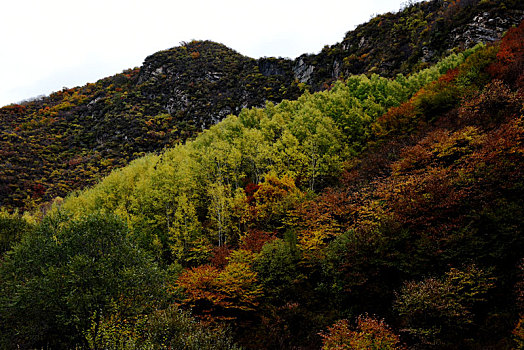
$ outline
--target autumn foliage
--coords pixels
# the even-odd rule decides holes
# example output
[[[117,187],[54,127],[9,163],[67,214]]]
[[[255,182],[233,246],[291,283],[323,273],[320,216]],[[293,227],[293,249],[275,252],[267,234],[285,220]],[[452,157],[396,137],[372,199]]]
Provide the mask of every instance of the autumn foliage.
[[[478,46],[407,77],[353,76],[332,85],[329,91],[303,94],[298,100],[249,109],[228,117],[186,143],[138,159],[100,181],[96,186],[57,200],[37,212],[23,214],[0,211],[0,346],[7,348],[81,347],[104,348],[214,348],[234,349],[230,338],[247,349],[443,349],[518,348],[523,342],[522,253],[524,249],[524,134],[521,27],[510,30],[500,44]],[[34,136],[42,125],[62,125],[60,120],[75,109],[73,101],[84,99],[82,91],[73,89],[58,93],[55,105],[39,106],[39,116],[18,127]],[[61,183],[32,182],[30,198],[19,192],[15,200],[36,206]],[[172,127],[172,115],[137,120],[148,127],[161,126],[150,135],[161,138]],[[448,1],[442,21],[449,21],[477,4],[473,1]],[[115,98],[103,103],[118,104],[117,96],[137,73],[133,71],[106,82]],[[92,153],[63,157],[65,167],[90,169]],[[206,59],[205,51],[189,45],[179,51],[189,65]],[[418,28],[425,19],[413,5],[413,23],[398,23],[397,30],[407,27]],[[38,152],[15,133],[5,136],[32,151]],[[7,119],[31,106],[6,108]],[[17,155],[12,146],[0,150],[8,158]],[[15,165],[3,173],[12,178],[17,170]],[[61,174],[44,168],[58,180]],[[64,343],[57,335],[66,331]]]
[[[203,265],[191,269],[182,274],[178,280],[177,285],[182,288],[186,296],[183,303],[190,306],[196,311],[204,316],[213,316],[219,319],[227,319],[237,317],[240,312],[253,311],[258,304],[259,299],[262,295],[262,291],[257,281],[257,275],[246,263],[230,263],[222,270],[209,265]]]
[[[510,85],[522,88],[524,84],[524,23],[521,23],[518,27],[509,29],[500,45],[497,55],[497,61],[489,67],[489,71],[496,77],[505,81]]]
[[[389,350],[402,349],[399,336],[393,333],[389,326],[381,319],[377,319],[366,315],[362,315],[357,318],[357,323],[355,327],[352,327],[347,320],[340,320],[330,327],[328,327],[328,333],[322,333],[323,343],[322,350],[339,350],[352,349],[356,350],[379,349]]]

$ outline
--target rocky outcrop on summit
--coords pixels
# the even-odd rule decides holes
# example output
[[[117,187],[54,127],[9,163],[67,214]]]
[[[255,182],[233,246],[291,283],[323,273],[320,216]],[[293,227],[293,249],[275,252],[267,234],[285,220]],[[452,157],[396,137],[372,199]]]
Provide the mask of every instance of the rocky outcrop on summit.
[[[498,15],[490,12],[483,12],[478,14],[470,21],[464,25],[453,29],[451,32],[450,48],[460,46],[470,47],[479,42],[492,42],[499,39],[507,29],[520,23],[524,17],[524,10],[509,10],[503,16],[502,14]]]
[[[178,119],[194,123],[200,129],[204,129],[216,123],[228,115],[239,113],[242,108],[256,106],[263,106],[266,101],[278,102],[284,98],[297,98],[299,91],[293,87],[294,77],[290,73],[289,62],[282,59],[267,59],[255,60],[242,55],[222,45],[208,41],[194,41],[147,57],[140,71],[138,83],[146,100],[160,104],[162,111],[174,116]]]
[[[309,65],[305,63],[304,59],[300,56],[295,62],[293,69],[294,74],[296,79],[302,83],[310,83],[315,67],[314,65]]]

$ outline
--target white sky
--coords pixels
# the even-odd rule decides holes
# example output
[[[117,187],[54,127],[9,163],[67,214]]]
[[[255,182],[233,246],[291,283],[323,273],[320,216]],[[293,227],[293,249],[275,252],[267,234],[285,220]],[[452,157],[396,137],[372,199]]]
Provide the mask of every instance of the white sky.
[[[208,39],[222,43],[244,55],[256,58],[264,56],[287,57],[293,58],[303,53],[317,53],[326,45],[331,45],[341,41],[346,32],[367,21],[375,14],[398,11],[405,0],[191,0],[185,1],[147,0],[0,0],[0,106],[70,87],[79,86],[141,65],[145,57],[158,51],[178,46],[181,41],[204,40]]]

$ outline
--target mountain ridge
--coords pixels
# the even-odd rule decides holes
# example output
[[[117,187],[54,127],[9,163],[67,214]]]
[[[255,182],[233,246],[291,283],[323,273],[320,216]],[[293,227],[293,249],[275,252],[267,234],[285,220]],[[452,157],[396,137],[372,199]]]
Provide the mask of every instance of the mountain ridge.
[[[150,55],[144,60],[144,65],[81,87],[63,90],[33,101],[0,108],[0,145],[2,150],[0,177],[0,207],[29,209],[95,182],[113,169],[149,152],[155,152],[190,138],[230,114],[238,114],[244,107],[262,107],[267,101],[278,102],[284,99],[296,99],[304,89],[318,91],[328,88],[336,80],[360,73],[394,76],[400,73],[409,74],[435,62],[453,47],[468,48],[481,39],[497,39],[507,29],[524,18],[524,5],[517,1],[452,1],[435,0],[409,5],[398,12],[381,15],[347,33],[341,43],[325,47],[319,54],[304,54],[293,60],[281,58],[249,58],[223,45],[206,41],[195,41]],[[396,32],[394,40],[388,40],[386,34]],[[472,28],[481,28],[482,38]]]

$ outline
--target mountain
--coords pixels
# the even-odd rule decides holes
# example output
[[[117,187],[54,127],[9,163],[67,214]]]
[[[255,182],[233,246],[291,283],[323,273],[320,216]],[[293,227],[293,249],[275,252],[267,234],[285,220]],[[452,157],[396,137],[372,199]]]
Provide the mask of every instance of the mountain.
[[[336,81],[323,91],[305,91],[296,99],[247,108],[227,117],[183,143],[147,154],[113,171],[95,185],[54,200],[52,204],[24,214],[0,210],[0,347],[7,349],[168,349],[371,349],[520,349],[524,343],[524,220],[524,44],[524,20],[497,41],[450,54],[406,76],[352,75]],[[130,75],[137,86],[151,89],[138,97],[157,100],[159,106],[174,103],[165,92],[182,84],[170,85],[173,80],[188,81],[182,76],[202,51],[186,53],[185,70],[177,70],[162,59],[147,58],[148,65]],[[275,61],[269,59],[262,71],[275,72]],[[182,94],[176,108],[188,108]],[[220,67],[210,65],[213,76],[219,75]],[[461,8],[487,5],[482,0]],[[195,48],[203,42],[194,42],[182,46]],[[167,57],[185,49],[175,47]],[[285,60],[276,65],[285,70]],[[128,135],[130,127],[119,130]]]
[[[404,9],[396,13],[388,13],[376,16],[368,22],[347,33],[341,43],[326,47],[317,55],[303,55],[295,60],[295,71],[299,79],[319,89],[327,82],[353,74],[374,73],[393,78],[398,73],[408,74],[430,65],[452,50],[462,50],[471,47],[480,42],[491,42],[500,38],[507,29],[520,23],[524,15],[524,5],[519,1],[436,0],[414,3],[409,1]]]
[[[147,57],[142,67],[128,70],[95,83],[54,93],[47,97],[0,109],[0,207],[28,209],[96,182],[111,171],[148,152],[155,152],[190,138],[230,114],[238,114],[242,108],[264,105],[266,101],[279,102],[283,99],[296,99],[306,87],[316,91],[327,88],[335,80],[359,73],[376,73],[390,77],[400,73],[406,75],[434,63],[451,50],[469,48],[479,42],[489,42],[501,37],[503,32],[524,18],[524,7],[520,1],[448,1],[437,0],[409,5],[401,11],[378,16],[348,33],[341,43],[325,47],[319,54],[305,54],[294,60],[278,58],[250,59],[220,44],[207,41],[188,43]]]
[[[256,60],[243,56],[221,44],[205,41],[189,43],[148,57],[141,69],[133,69],[82,87],[62,90],[44,98],[18,105],[10,105],[1,109],[0,142],[1,147],[0,206],[26,208],[91,184],[114,168],[123,166],[133,159],[150,152],[158,151],[181,142],[232,113],[239,113],[242,108],[250,106],[261,106],[267,101],[277,102],[285,98],[297,98],[300,92],[289,69],[289,62],[277,59]],[[281,74],[274,74],[266,70],[260,71],[259,66],[270,66]]]

